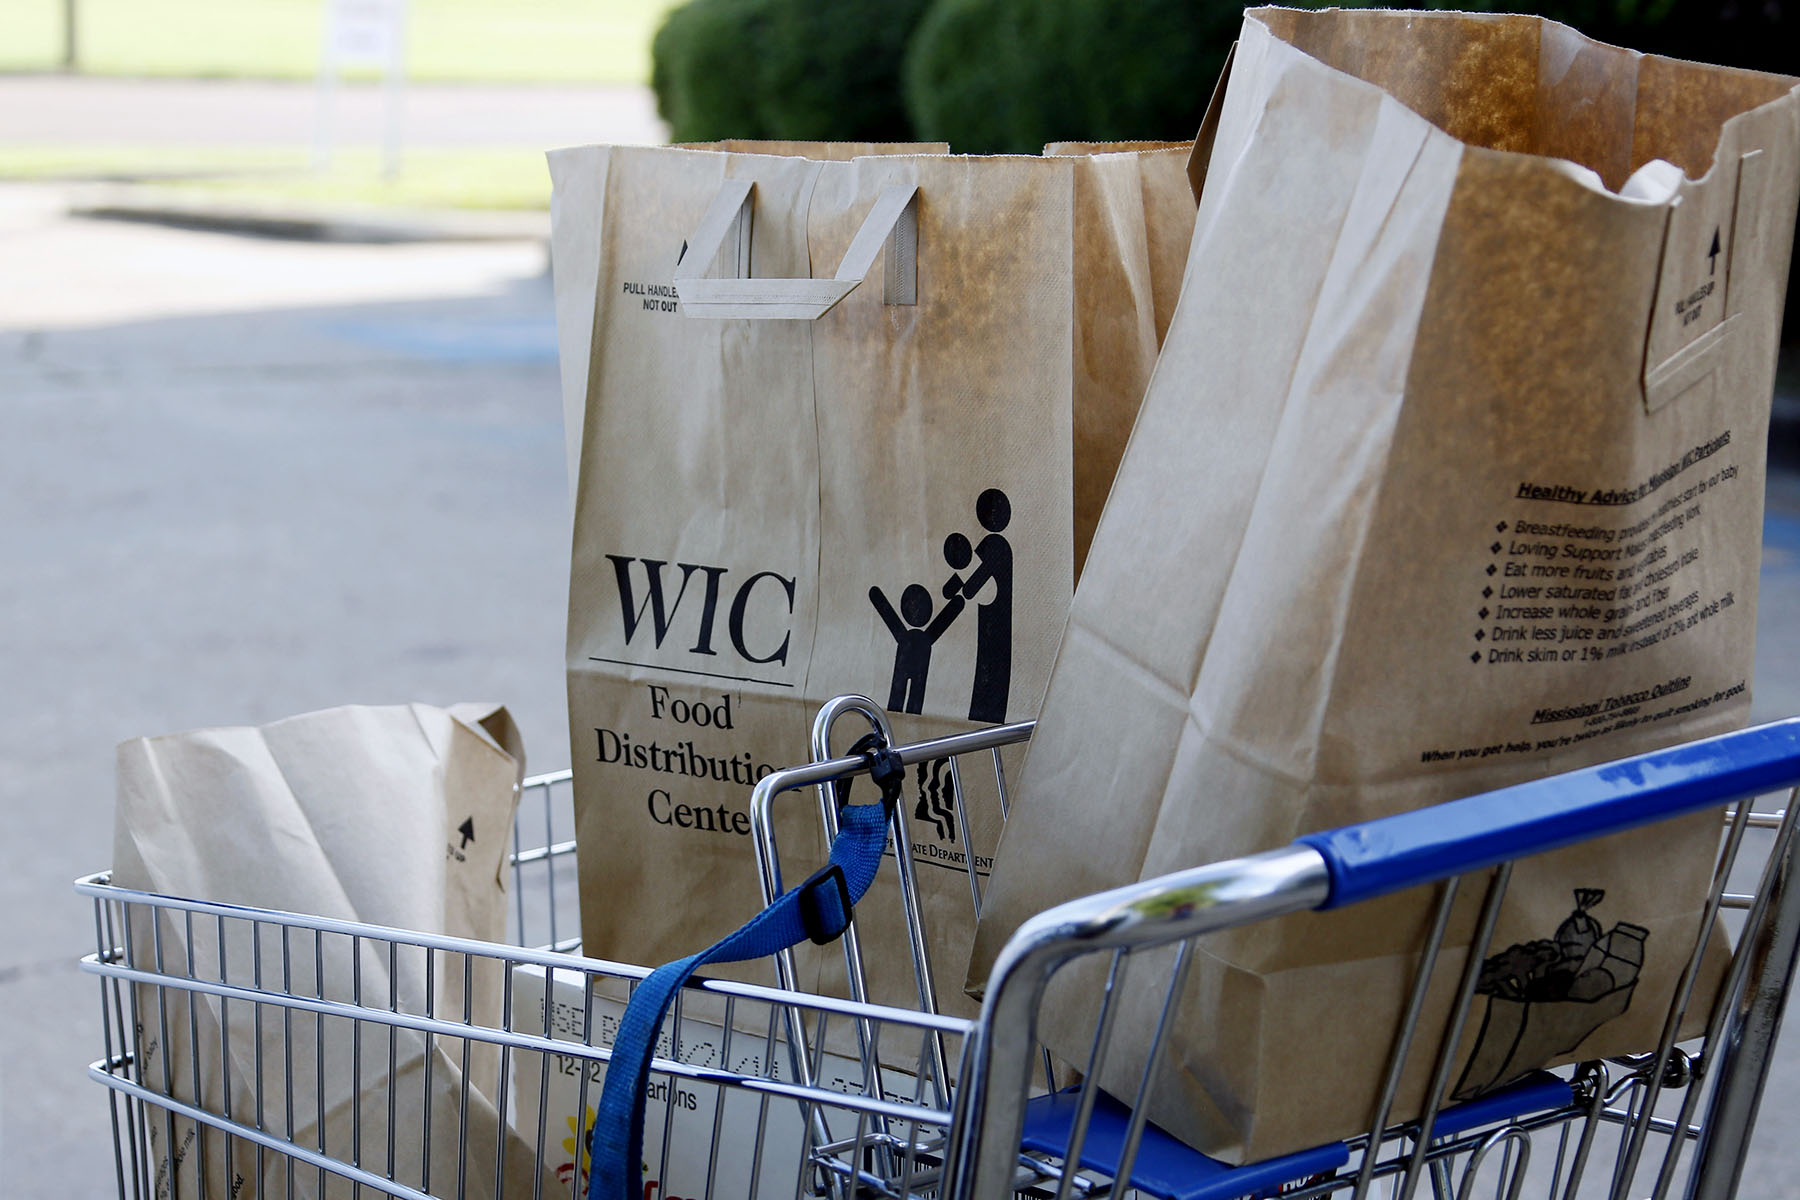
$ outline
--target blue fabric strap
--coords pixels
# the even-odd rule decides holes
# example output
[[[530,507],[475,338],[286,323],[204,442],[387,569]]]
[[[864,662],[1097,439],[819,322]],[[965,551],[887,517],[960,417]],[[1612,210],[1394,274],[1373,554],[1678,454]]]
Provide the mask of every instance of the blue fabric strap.
[[[662,1022],[677,993],[695,970],[706,964],[746,961],[771,955],[809,939],[822,944],[838,938],[850,923],[851,909],[872,885],[885,848],[889,822],[905,771],[895,755],[881,747],[868,751],[872,775],[882,787],[882,802],[839,808],[840,830],[832,844],[828,866],[781,896],[736,931],[707,949],[659,967],[639,984],[624,1013],[614,1041],[592,1134],[588,1200],[642,1200],[642,1148],[646,1090],[652,1054]],[[862,754],[871,739],[863,739],[854,750]]]

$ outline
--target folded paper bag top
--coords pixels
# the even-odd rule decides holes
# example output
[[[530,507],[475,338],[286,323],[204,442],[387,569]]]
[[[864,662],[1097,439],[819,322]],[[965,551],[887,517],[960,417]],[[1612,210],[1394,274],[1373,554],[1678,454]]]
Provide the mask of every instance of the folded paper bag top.
[[[1728,729],[1748,715],[1768,411],[1800,169],[1800,91],[1795,80],[1637,55],[1530,16],[1252,9],[1198,146],[1205,176],[1182,295],[1083,572],[987,893],[969,979],[976,987],[1018,923],[1058,901],[1195,864],[1280,847],[1295,836]],[[1149,1117],[1215,1155],[1252,1160],[1347,1136],[1367,1125],[1429,910],[1429,897],[1409,894],[1241,930],[1201,943]],[[1629,976],[1599,1010],[1579,997],[1518,1014],[1496,993],[1458,1048],[1457,1095],[1502,1083],[1535,1063],[1476,1044],[1481,1029],[1533,1028],[1527,1043],[1560,1062],[1651,1046],[1698,928],[1718,830],[1708,815],[1518,865],[1492,951],[1550,938],[1579,892]],[[1073,1057],[1089,1044],[1099,982],[1083,964],[1054,983],[1042,1031],[1052,1049]],[[1393,1117],[1418,1111],[1436,1047],[1428,1033],[1410,1057]],[[1479,888],[1464,888],[1441,970],[1454,974],[1466,956]],[[1135,1087],[1137,1064],[1115,1048],[1103,1086]],[[1421,1029],[1442,1030],[1448,987],[1433,992]],[[1716,963],[1703,973],[1687,1012],[1704,1014]],[[1153,1030],[1155,1011],[1127,1010],[1119,1029]]]
[[[517,731],[505,707],[475,703],[440,709],[418,704],[387,707],[345,707],[301,715],[258,727],[218,728],[128,741],[119,746],[115,883],[168,894],[495,940],[504,937],[504,872],[517,782],[525,762]],[[466,840],[458,830],[467,821],[476,832]]]
[[[524,758],[516,728],[504,707],[477,703],[444,709],[417,705],[333,708],[251,728],[221,728],[127,741],[119,746],[113,884],[134,890],[491,941],[505,938],[507,859]],[[280,1025],[226,1020],[217,999],[204,995],[156,1041],[138,1047],[145,1079],[165,1079],[178,1098],[215,1107],[228,1094],[237,1120],[264,1118],[270,1128],[290,1128],[279,1108],[287,1095],[299,1096],[291,1120],[295,1141],[350,1145],[359,1080],[349,1038],[296,1021],[288,1048]],[[305,953],[285,955],[286,937],[255,937],[245,920],[189,924],[166,912],[152,929],[148,909],[132,908],[128,935],[134,961],[179,964],[196,975],[250,988],[278,979],[286,990],[349,1003],[362,996],[392,997],[403,1012],[425,1013],[429,994],[439,1015],[465,1015],[465,972],[439,955],[430,979],[422,954],[388,954],[344,937],[305,938]],[[500,1074],[496,1047],[472,1046],[466,1060],[456,1040],[397,1030],[393,1039],[397,1179],[423,1179],[424,1078],[430,1078],[430,1174],[439,1179],[467,1171],[471,1189],[493,1192],[494,1141],[505,1125],[492,1102]],[[152,1145],[177,1197],[226,1197],[225,1139],[209,1138],[205,1165]],[[471,962],[466,1002],[469,1019],[491,1025],[501,1020],[505,981],[497,963]],[[359,1132],[372,1143],[385,1141],[388,1079],[364,1063],[359,1084],[380,1092]],[[530,1147],[508,1134],[506,1194],[531,1194],[535,1157]],[[262,1061],[292,1064],[291,1090],[275,1076],[258,1077]],[[232,1190],[231,1197],[282,1192],[273,1178]],[[159,997],[142,984],[139,1008],[159,1012]],[[466,1120],[470,1152],[459,1164],[459,1129]],[[172,1133],[178,1147],[192,1132],[178,1119]],[[237,1164],[259,1160],[240,1145]],[[164,1126],[152,1121],[149,1135],[158,1144]]]

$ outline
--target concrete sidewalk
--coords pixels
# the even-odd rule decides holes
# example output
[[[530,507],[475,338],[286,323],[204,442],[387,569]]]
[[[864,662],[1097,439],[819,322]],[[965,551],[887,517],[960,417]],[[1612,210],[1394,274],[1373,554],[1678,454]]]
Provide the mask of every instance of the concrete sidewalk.
[[[322,119],[319,89],[311,82],[105,78],[47,74],[0,76],[0,145],[62,146],[97,145],[252,147],[284,147],[312,145]],[[667,134],[648,88],[632,86],[527,86],[409,84],[404,91],[402,137],[407,147],[552,147],[600,142],[638,144],[666,142]],[[338,146],[377,145],[384,133],[385,100],[380,84],[340,84],[330,114]]]

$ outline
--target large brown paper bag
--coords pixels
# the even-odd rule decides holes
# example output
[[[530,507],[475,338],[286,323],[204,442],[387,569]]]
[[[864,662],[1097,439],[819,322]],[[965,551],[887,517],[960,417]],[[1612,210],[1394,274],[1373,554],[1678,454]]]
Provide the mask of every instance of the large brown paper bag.
[[[448,710],[416,705],[331,709],[252,728],[213,729],[126,742],[119,747],[113,885],[156,893],[490,941],[505,941],[506,871],[524,753],[505,708],[464,704]],[[388,1032],[371,1025],[359,1058],[347,1024],[265,1009],[255,1021],[249,1003],[193,993],[137,987],[137,1076],[155,1090],[276,1133],[344,1159],[360,1143],[363,1168],[386,1174],[390,1083],[394,1099],[394,1177],[420,1187],[428,1133],[433,1187],[463,1176],[471,1195],[493,1195],[497,1141],[506,1137],[506,1190],[530,1196],[536,1167],[533,1147],[511,1135],[496,1108],[499,1048],[436,1037],[396,1028],[390,1080]],[[347,939],[265,926],[255,940],[246,922],[194,919],[139,907],[130,920],[132,961],[247,987],[257,983],[298,995],[426,1013],[429,993],[437,1016],[494,1025],[503,1017],[503,964],[475,962],[467,996],[461,960],[439,953],[428,973],[423,952],[407,946],[390,960],[386,946]],[[352,1194],[351,1181],[320,1173],[238,1140],[212,1130],[153,1114],[146,1122],[159,1194],[210,1200]]]
[[[1738,726],[1749,712],[1767,420],[1800,163],[1800,96],[1794,80],[1639,56],[1529,16],[1251,10],[1217,109],[1188,271],[1176,316],[1091,551],[991,881],[970,977],[975,987],[1017,924],[1057,901],[1204,862],[1275,848],[1305,832],[1392,813]],[[1418,890],[1338,913],[1292,917],[1201,942],[1150,1118],[1220,1157],[1263,1158],[1366,1128],[1431,903]],[[1450,1092],[1466,1098],[1544,1063],[1640,1050],[1652,1045],[1697,931],[1718,818],[1710,814],[1519,864]],[[1480,897],[1467,888],[1393,1117],[1417,1112]],[[1098,980],[1084,967],[1053,984],[1044,1033],[1050,1047],[1079,1061],[1091,1034]],[[1574,948],[1559,991],[1518,973],[1514,946],[1549,939]],[[1118,1025],[1142,1056],[1155,1015],[1128,1007]],[[1135,1064],[1118,1054],[1102,1085],[1135,1086]],[[1526,1011],[1508,982],[1544,992]]]
[[[673,148],[598,148],[553,153],[552,176],[567,198],[556,218],[597,248],[572,561],[568,669],[585,950],[622,961],[660,962],[712,943],[761,907],[747,812],[751,784],[774,768],[804,759],[813,710],[835,693],[864,692],[897,712],[897,736],[909,740],[1034,715],[1077,571],[1171,312],[1193,214],[1183,149],[1042,158],[873,155],[842,160]],[[965,965],[973,922],[963,846],[940,778],[922,778],[907,800],[927,926],[947,984]],[[858,909],[873,998],[916,1004],[897,888],[888,877]],[[823,857],[816,804],[806,795],[783,800],[776,826],[783,851],[815,866]],[[965,774],[980,874],[997,839],[998,806]],[[806,949],[804,987],[842,988],[839,949]],[[766,963],[740,969],[763,982]]]

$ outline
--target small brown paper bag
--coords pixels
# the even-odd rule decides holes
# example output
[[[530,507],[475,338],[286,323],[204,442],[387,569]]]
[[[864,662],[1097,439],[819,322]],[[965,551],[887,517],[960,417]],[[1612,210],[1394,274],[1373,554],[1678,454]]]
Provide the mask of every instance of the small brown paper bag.
[[[509,714],[495,705],[464,705],[448,710],[416,705],[331,709],[252,728],[215,729],[126,742],[119,747],[113,885],[147,892],[488,941],[505,941],[506,871],[524,755]],[[495,1194],[496,1145],[505,1136],[507,1194],[531,1195],[535,1150],[511,1134],[494,1105],[500,1069],[498,1046],[470,1044],[463,1091],[464,1042],[396,1028],[391,1076],[388,1031],[369,1025],[359,1054],[348,1023],[167,987],[137,986],[137,1078],[179,1100],[265,1129],[346,1162],[360,1144],[363,1168],[386,1175],[392,1084],[395,1179],[420,1187],[428,1134],[433,1188],[463,1172],[470,1194]],[[496,1026],[502,1016],[503,964],[475,960],[467,993],[460,959],[405,947],[390,959],[385,944],[362,942],[359,957],[350,938],[276,926],[198,917],[133,907],[129,947],[132,963],[212,980],[423,1014],[429,989],[435,1016]],[[208,1200],[352,1195],[352,1181],[305,1166],[233,1138],[213,1129],[154,1113],[145,1121],[159,1194]]]
[[[1087,563],[995,868],[970,976],[975,985],[1019,922],[1064,899],[1201,863],[1276,848],[1301,835],[1733,728],[1749,711],[1767,424],[1800,167],[1800,93],[1791,79],[1635,55],[1531,16],[1254,9],[1196,153],[1205,177],[1184,292]],[[1347,910],[1270,922],[1201,942],[1150,1117],[1215,1156],[1257,1160],[1366,1129],[1428,917],[1431,897],[1418,890]],[[1712,813],[1519,864],[1450,1097],[1470,1096],[1547,1063],[1651,1047],[1698,928],[1719,827]],[[1393,1118],[1418,1111],[1481,889],[1467,888]],[[1082,1061],[1099,987],[1085,968],[1058,977],[1044,1033],[1052,1050]],[[1552,990],[1512,951],[1553,941],[1571,951]],[[1127,1009],[1119,1024],[1142,1052],[1156,1016]],[[1136,1083],[1135,1064],[1118,1055],[1103,1084]],[[1704,979],[1688,1010],[1702,1016],[1710,993]]]

